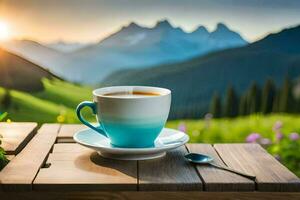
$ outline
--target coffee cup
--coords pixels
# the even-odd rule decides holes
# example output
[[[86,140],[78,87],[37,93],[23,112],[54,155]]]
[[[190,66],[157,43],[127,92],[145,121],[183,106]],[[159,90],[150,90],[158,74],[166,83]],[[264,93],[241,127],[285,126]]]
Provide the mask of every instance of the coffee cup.
[[[165,125],[168,117],[171,103],[171,91],[164,88],[140,86],[115,86],[96,89],[93,92],[93,102],[87,101],[82,102],[77,106],[76,111],[78,117],[81,122],[90,128],[96,131],[100,134],[110,139],[111,144],[116,147],[129,148],[138,148],[153,147],[155,139],[156,139]],[[96,116],[97,122],[100,124],[96,127],[83,118],[80,111],[85,107],[89,107]]]

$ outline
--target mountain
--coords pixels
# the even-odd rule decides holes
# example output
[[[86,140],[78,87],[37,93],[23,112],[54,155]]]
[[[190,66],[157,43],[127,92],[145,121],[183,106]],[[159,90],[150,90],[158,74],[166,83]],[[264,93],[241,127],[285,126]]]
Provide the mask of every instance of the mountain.
[[[291,28],[287,29],[280,32],[272,34],[256,42],[243,47],[229,49],[194,58],[180,63],[164,65],[142,70],[120,71],[115,73],[104,80],[102,84],[111,85],[148,85],[165,87],[171,89],[173,94],[173,104],[171,118],[195,116],[193,113],[207,113],[210,99],[215,91],[224,96],[227,86],[232,85],[240,93],[246,90],[254,80],[261,85],[270,77],[274,79],[277,84],[281,84],[286,75],[295,80],[300,74],[300,26]]]
[[[46,44],[44,45],[53,49],[61,52],[68,53],[78,50],[87,46],[88,46],[88,44],[80,43],[76,42],[70,43],[62,41],[59,41],[55,42]]]
[[[0,48],[0,87],[25,91],[37,91],[42,89],[43,85],[41,81],[42,78],[59,78],[48,71],[37,65],[21,57],[14,54],[8,52]]]
[[[204,27],[200,27],[191,33],[187,33],[178,27],[173,27],[166,19],[158,22],[153,28],[149,28],[140,26],[135,23],[131,23],[127,26],[123,27],[117,32],[104,39],[95,45],[91,45],[69,54],[69,59],[64,65],[74,72],[72,74],[80,75],[80,77],[76,76],[80,82],[96,83],[102,80],[107,76],[117,70],[135,68],[146,68],[155,65],[165,63],[173,63],[210,52],[228,48],[246,45],[248,43],[238,34],[230,30],[223,24],[218,24],[215,30],[210,33]]]
[[[215,42],[215,44],[218,48],[223,49],[228,47],[237,46],[243,46],[245,43],[244,39],[237,33],[233,31],[230,30],[226,25],[222,23],[218,23],[216,29],[210,34],[209,39],[214,42]]]
[[[154,27],[150,28],[141,26],[133,22],[95,44],[90,44],[86,46],[78,43],[67,43],[60,41],[56,43],[44,45],[30,40],[16,40],[3,44],[4,48],[25,58],[32,61],[58,75],[70,81],[93,84],[99,83],[106,77],[117,70],[124,69],[145,68],[160,64],[179,62],[196,56],[223,49],[246,45],[247,43],[239,34],[231,30],[223,24],[219,23],[214,31],[210,32],[203,26],[199,26],[196,30],[191,33],[187,33],[180,28],[172,26],[167,20],[163,20],[156,23]]]

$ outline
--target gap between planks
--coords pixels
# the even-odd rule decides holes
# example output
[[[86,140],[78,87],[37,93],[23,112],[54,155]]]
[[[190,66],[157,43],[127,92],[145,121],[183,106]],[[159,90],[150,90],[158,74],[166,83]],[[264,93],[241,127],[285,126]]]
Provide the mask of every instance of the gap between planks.
[[[42,168],[33,182],[33,189],[37,191],[112,191],[137,191],[137,168],[136,161],[131,161],[123,162],[125,161],[107,159],[99,156],[95,151],[74,143],[58,143],[54,145],[52,153],[51,152],[46,163],[51,164],[49,168]]]
[[[243,172],[256,175],[256,182],[258,191],[266,191],[289,192],[300,192],[300,179],[279,162],[272,156],[263,148],[258,144],[215,144],[214,147],[226,164],[230,167]]]
[[[242,191],[255,191],[255,185],[254,181],[248,179],[236,174],[220,169],[214,167],[209,165],[193,164],[197,170],[198,173],[203,183],[204,187],[204,191]],[[226,164],[219,155],[211,144],[187,144],[186,146],[189,152],[197,153],[206,154],[214,158],[214,163],[222,166],[226,166]]]
[[[9,123],[1,122],[0,125],[0,135],[2,135],[1,142],[2,140],[1,146],[6,152],[9,155],[17,155],[27,144],[34,136],[38,128],[37,123],[33,122],[15,122]]]
[[[0,173],[0,190],[9,191],[25,191],[32,190],[32,183],[40,169],[44,163],[52,147],[55,142],[60,126],[59,124],[44,124],[38,131],[34,137],[21,152],[12,159],[8,164]]]

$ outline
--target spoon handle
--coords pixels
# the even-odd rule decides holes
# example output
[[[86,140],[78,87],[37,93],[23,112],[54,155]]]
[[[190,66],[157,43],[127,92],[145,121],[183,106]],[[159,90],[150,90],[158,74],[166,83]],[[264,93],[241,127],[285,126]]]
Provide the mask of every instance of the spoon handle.
[[[257,179],[256,178],[256,176],[251,175],[238,171],[228,167],[222,166],[212,163],[209,164],[217,168],[222,169],[227,171],[232,172],[234,173],[250,179],[253,180]]]

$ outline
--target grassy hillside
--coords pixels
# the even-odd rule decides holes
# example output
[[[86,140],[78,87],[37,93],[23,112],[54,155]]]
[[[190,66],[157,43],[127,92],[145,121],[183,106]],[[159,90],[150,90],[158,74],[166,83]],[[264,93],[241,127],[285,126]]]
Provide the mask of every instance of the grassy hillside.
[[[173,108],[171,116],[180,118],[192,116],[194,111],[202,114],[208,111],[208,104],[214,92],[224,95],[227,87],[231,85],[240,93],[246,90],[254,80],[261,86],[268,78],[272,77],[277,85],[281,84],[283,79],[288,76],[292,79],[297,78],[300,74],[300,26],[288,29],[275,34],[272,34],[261,40],[244,47],[226,50],[195,58],[181,63],[158,66],[150,69],[127,71],[128,72],[120,71],[107,78],[103,83],[107,85],[146,85],[166,87],[172,90],[173,98]],[[186,102],[189,102],[187,106]]]
[[[285,165],[300,177],[300,156],[299,152],[300,146],[300,139],[295,140],[291,139],[291,134],[300,133],[300,115],[275,114],[265,116],[261,115],[254,115],[232,119],[228,119],[184,120],[168,121],[167,127],[184,130],[189,134],[191,139],[190,142],[207,143],[245,143],[249,134],[257,133],[260,138],[256,141],[259,143],[265,147],[265,148]],[[282,134],[283,138],[278,137]]]
[[[42,81],[45,89],[42,91],[34,94],[36,97],[54,102],[54,103],[63,105],[67,106],[71,108],[76,108],[79,102],[86,100],[91,100],[92,98],[92,88],[85,86],[76,85],[74,84],[58,80],[54,80],[44,79]]]
[[[84,100],[91,100],[91,88],[78,86],[56,79],[52,80],[47,79],[43,79],[42,82],[45,89],[42,91],[34,93],[28,93],[15,90],[10,90],[11,103],[8,108],[4,108],[2,104],[1,109],[2,112],[6,111],[9,113],[8,118],[14,121],[35,121],[39,123],[53,122],[74,123],[79,122],[75,114],[75,109],[78,103]],[[4,92],[5,92],[3,88],[0,88],[0,99],[3,98]],[[95,120],[91,115],[87,115],[92,119]]]
[[[20,90],[25,91],[35,91],[42,90],[43,86],[41,79],[46,78],[50,79],[53,78],[59,78],[54,75],[48,71],[37,65],[21,57],[8,52],[0,48],[0,86],[12,89]]]

